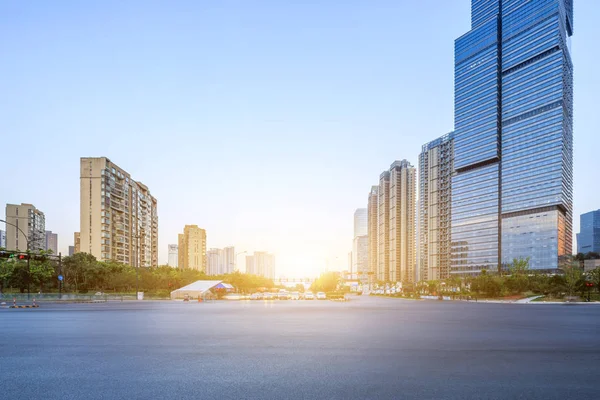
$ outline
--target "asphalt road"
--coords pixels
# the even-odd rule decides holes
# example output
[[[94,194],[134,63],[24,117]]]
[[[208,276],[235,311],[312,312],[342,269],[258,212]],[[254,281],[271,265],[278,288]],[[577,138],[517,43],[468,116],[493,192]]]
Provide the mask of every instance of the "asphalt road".
[[[597,399],[600,395],[600,306],[588,305],[482,304],[455,302],[417,301],[362,297],[347,303],[323,301],[277,301],[194,303],[157,302],[59,305],[44,304],[40,309],[0,310],[0,399],[387,399]]]

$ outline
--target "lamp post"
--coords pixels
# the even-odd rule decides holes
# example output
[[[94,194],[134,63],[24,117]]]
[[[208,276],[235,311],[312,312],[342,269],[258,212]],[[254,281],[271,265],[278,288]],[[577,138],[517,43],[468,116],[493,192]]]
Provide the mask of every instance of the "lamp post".
[[[140,299],[139,298],[138,296],[139,290],[139,269],[140,249],[140,245],[141,245],[140,241],[141,237],[140,235],[137,235],[132,237],[138,239],[136,245],[136,268],[135,266],[136,272],[136,300]]]
[[[7,221],[3,220],[0,219],[0,222],[4,222],[6,225],[10,225],[15,227],[16,229],[22,233],[25,239],[27,248],[27,254],[30,250],[30,243],[28,238],[24,231],[19,228],[16,224],[8,223]],[[30,282],[31,278],[30,265],[30,258],[29,254],[28,254],[27,261],[27,268],[28,272],[27,281],[27,291],[28,301],[30,297]]]

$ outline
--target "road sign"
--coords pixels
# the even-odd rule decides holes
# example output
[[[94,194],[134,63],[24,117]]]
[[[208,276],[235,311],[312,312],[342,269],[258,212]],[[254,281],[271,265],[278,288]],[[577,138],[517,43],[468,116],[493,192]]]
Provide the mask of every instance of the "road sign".
[[[59,281],[63,281],[64,277],[62,275],[58,275],[58,279]]]

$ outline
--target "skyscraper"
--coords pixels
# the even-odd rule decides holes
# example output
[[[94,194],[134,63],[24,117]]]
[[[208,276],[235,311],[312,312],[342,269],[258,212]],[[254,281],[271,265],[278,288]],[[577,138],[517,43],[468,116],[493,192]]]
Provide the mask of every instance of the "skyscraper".
[[[77,253],[78,253],[82,250],[81,249],[80,232],[74,232],[74,254]]]
[[[472,0],[471,30],[455,41],[455,99],[454,174],[452,182],[451,272],[455,274],[477,274],[483,269],[495,271],[507,266],[514,258],[529,257],[530,269],[552,271],[559,268],[561,257],[571,253],[572,219],[572,160],[573,78],[569,39],[573,31],[573,0]]]
[[[376,275],[378,268],[378,194],[378,186],[372,186],[368,198],[368,272],[372,278]]]
[[[377,281],[389,281],[389,198],[390,176],[389,171],[383,171],[380,175],[378,194],[378,266],[376,275]]]
[[[75,253],[75,246],[68,246],[68,256],[73,256]]]
[[[31,204],[23,203],[19,205],[11,204],[6,204],[6,248],[9,250],[19,250],[23,251],[28,250],[37,251],[45,249],[45,214]]]
[[[389,194],[389,267],[388,277],[391,282],[402,282],[413,283],[416,278],[416,192],[416,169],[406,160],[394,162],[390,167]]]
[[[367,208],[360,208],[355,210],[354,217],[354,235],[352,245],[352,251],[350,255],[350,261],[349,270],[353,278],[359,278],[362,280],[368,280],[368,274],[368,213]]]
[[[235,262],[235,248],[232,246],[221,249],[213,248],[207,251],[207,268],[206,275],[219,275],[230,274],[234,272],[236,263]]]
[[[169,244],[168,247],[168,264],[170,267],[177,268],[178,266],[178,245],[176,244]]]
[[[449,133],[423,146],[419,159],[419,235],[420,280],[433,280],[448,279],[450,272],[450,255],[451,197],[451,181],[453,173],[453,133]]]
[[[6,248],[7,244],[6,243],[6,231],[2,230],[0,230],[0,248]]]
[[[45,231],[45,249],[48,251],[52,251],[52,254],[58,254],[58,236],[57,234],[52,232],[53,231]]]
[[[178,268],[194,269],[205,273],[207,269],[206,230],[200,228],[196,225],[185,225],[183,234],[178,235]]]
[[[585,213],[580,215],[580,233],[577,234],[577,253],[586,253],[593,252],[600,253],[600,210],[598,210]]]
[[[147,186],[132,179],[128,173],[105,157],[84,158],[80,159],[80,251],[91,254],[101,261],[112,260],[137,267],[158,266],[158,229],[157,200],[151,195]]]

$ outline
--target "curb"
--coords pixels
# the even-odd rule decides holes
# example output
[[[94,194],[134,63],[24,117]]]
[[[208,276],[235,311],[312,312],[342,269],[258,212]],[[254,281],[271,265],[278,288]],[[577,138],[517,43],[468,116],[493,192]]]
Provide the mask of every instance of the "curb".
[[[15,306],[11,306],[8,308],[39,308],[39,305],[13,305]]]

